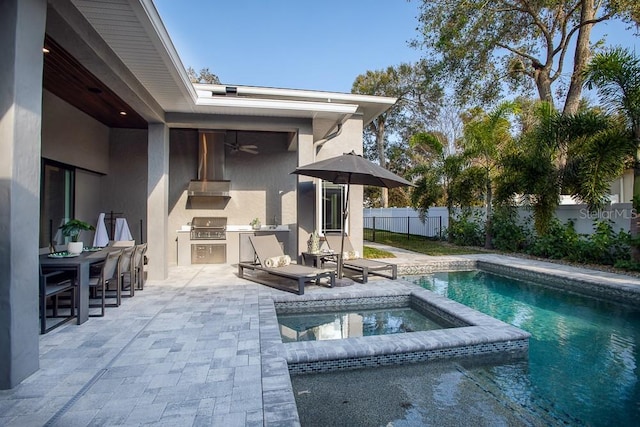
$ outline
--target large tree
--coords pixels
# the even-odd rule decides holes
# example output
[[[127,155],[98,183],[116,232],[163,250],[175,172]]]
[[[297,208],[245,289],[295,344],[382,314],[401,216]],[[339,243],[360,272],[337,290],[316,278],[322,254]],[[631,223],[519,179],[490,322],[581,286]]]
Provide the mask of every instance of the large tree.
[[[442,73],[453,82],[457,97],[463,104],[471,100],[489,102],[499,98],[502,82],[510,84],[512,89],[536,87],[540,100],[554,104],[554,89],[561,91],[557,84],[563,75],[571,74],[564,97],[562,109],[565,114],[572,114],[578,111],[583,80],[581,72],[589,61],[591,52],[591,31],[595,24],[614,18],[629,22],[640,22],[640,1],[633,0],[423,0],[420,10],[420,37],[413,42],[414,46],[425,48],[427,56],[438,58]],[[573,69],[568,73],[565,67],[572,51]]]
[[[382,167],[388,168],[387,155],[389,142],[393,137],[397,141],[407,141],[412,134],[428,125],[437,115],[443,94],[442,88],[438,85],[428,64],[424,61],[416,64],[403,64],[383,70],[369,71],[355,79],[352,88],[352,93],[381,96],[396,97],[397,101],[395,105],[385,113],[380,115],[365,128],[365,153],[370,158],[375,157]],[[388,207],[388,192],[382,188],[382,207]]]
[[[221,83],[217,75],[210,72],[208,68],[203,68],[197,73],[193,67],[187,67],[187,73],[191,82],[194,83],[219,84]]]

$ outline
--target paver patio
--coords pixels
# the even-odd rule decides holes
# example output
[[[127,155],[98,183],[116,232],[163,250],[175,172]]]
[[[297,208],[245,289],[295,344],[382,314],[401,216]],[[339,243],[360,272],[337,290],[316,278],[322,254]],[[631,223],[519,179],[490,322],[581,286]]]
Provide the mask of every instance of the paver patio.
[[[135,297],[124,299],[122,306],[108,310],[105,318],[92,318],[80,327],[72,322],[40,337],[40,369],[16,388],[0,392],[0,426],[88,426],[107,425],[226,426],[298,425],[298,417],[285,361],[275,356],[266,356],[265,348],[280,339],[262,330],[260,300],[287,293],[238,278],[234,267],[229,265],[206,265],[185,267],[171,267],[168,280],[149,281]],[[394,260],[408,271],[417,270],[427,265],[462,264],[483,260],[551,274],[605,283],[640,293],[640,280],[630,277],[542,262],[491,255],[432,257],[393,249],[397,256]],[[342,288],[306,287],[306,294],[355,295],[382,289],[397,293],[411,285],[401,280],[393,281],[375,278],[365,285],[359,284]]]

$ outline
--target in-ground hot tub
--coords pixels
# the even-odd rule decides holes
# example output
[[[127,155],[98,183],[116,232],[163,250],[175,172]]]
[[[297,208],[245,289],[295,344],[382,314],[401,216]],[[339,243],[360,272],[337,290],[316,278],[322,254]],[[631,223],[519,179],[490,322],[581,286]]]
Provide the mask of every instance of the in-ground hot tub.
[[[272,311],[274,327],[278,329],[276,313],[315,310],[320,313],[330,310],[343,310],[355,307],[411,307],[419,310],[444,328],[439,329],[391,334],[354,337],[336,340],[287,342],[271,346],[265,351],[273,356],[285,359],[291,375],[427,361],[481,355],[503,356],[508,359],[527,357],[529,333],[429,291],[417,288],[406,294],[350,298],[334,298],[307,296],[295,298],[276,298],[271,306],[260,306],[264,314]]]

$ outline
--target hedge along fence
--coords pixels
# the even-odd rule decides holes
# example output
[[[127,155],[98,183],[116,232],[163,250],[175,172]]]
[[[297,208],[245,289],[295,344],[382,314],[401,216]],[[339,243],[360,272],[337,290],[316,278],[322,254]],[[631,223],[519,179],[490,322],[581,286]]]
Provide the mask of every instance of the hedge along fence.
[[[424,226],[419,225],[420,221],[418,213],[414,208],[364,208],[364,229],[370,229],[374,226],[371,218],[376,217],[376,233],[383,231],[390,231],[398,233],[423,236],[432,238],[443,236],[445,230],[449,227],[448,220],[448,212],[446,207],[435,207],[429,209],[426,216],[428,219]],[[611,220],[614,231],[621,231],[629,232],[632,219],[638,218],[630,203],[616,203],[594,212],[589,212],[585,205],[560,205],[556,210],[556,217],[563,225],[572,220],[576,233],[589,235],[594,233],[594,225],[596,221]],[[524,220],[532,214],[526,207],[518,208],[520,218]],[[484,209],[476,208],[478,212],[484,216]]]

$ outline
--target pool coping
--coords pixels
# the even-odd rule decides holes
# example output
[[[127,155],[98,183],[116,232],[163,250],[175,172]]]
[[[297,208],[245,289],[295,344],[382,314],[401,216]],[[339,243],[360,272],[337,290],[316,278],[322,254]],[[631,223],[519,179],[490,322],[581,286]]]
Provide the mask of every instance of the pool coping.
[[[424,362],[452,358],[504,353],[509,359],[517,355],[526,358],[530,334],[517,328],[427,290],[407,288],[407,292],[397,292],[396,296],[404,297],[434,315],[456,325],[452,328],[384,335],[348,338],[336,340],[281,343],[266,350],[264,354],[273,354],[284,358],[292,375],[381,366],[403,363]],[[361,305],[376,304],[390,295],[384,292],[369,291],[359,295],[354,302],[352,297],[337,294],[329,298],[312,295],[297,298],[286,295],[263,302],[274,315],[272,324],[264,327],[278,328],[276,313],[279,306],[296,304],[301,307],[320,306],[340,307],[350,303]]]
[[[534,280],[545,286],[577,294],[596,298],[620,304],[629,305],[640,308],[640,287],[629,280],[622,278],[611,278],[606,275],[591,275],[575,273],[567,275],[566,271],[551,270],[543,267],[532,265],[528,266],[516,265],[506,265],[502,263],[485,260],[476,260],[476,268],[482,270],[522,280]]]

